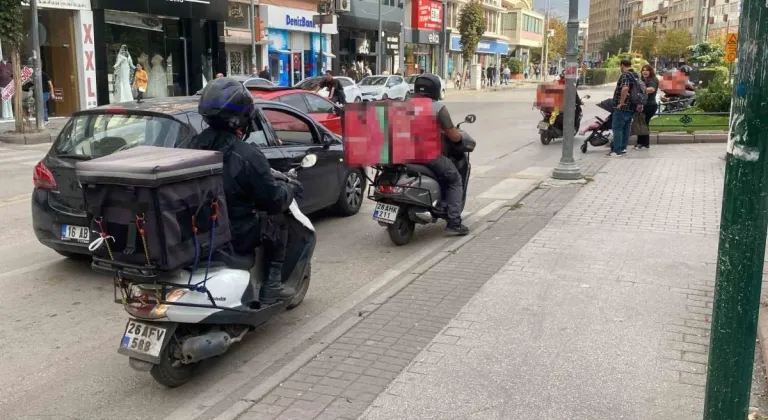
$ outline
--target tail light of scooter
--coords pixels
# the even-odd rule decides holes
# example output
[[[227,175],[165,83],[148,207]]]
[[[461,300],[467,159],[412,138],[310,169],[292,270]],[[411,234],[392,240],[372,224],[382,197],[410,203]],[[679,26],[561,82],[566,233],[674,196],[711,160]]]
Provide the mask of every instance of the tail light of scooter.
[[[130,290],[130,301],[124,304],[125,310],[133,316],[143,319],[156,319],[165,317],[166,313],[171,305],[160,303],[160,291],[154,287],[144,287],[140,285],[133,285]],[[173,289],[166,293],[165,302],[176,302],[189,291],[186,289]]]
[[[384,194],[402,194],[404,190],[403,188],[398,186],[384,185],[379,185],[377,188],[378,192]]]

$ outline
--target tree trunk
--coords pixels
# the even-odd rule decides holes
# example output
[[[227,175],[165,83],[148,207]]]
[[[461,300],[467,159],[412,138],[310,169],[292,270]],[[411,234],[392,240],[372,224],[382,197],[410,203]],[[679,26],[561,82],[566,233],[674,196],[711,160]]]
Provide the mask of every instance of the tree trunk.
[[[26,128],[24,123],[24,119],[22,103],[23,97],[21,77],[20,54],[17,46],[11,46],[11,57],[13,68],[13,80],[15,88],[15,92],[12,99],[15,119],[15,128],[17,133],[24,133]]]

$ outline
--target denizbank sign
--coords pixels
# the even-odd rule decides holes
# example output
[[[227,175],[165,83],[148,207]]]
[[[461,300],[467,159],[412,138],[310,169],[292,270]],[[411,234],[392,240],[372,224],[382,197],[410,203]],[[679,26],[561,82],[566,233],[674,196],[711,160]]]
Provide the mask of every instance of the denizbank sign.
[[[260,15],[267,25],[268,28],[288,30],[289,31],[314,32],[320,32],[320,26],[313,23],[313,16],[317,14],[315,10],[308,10],[291,8],[269,5],[262,5],[260,8]],[[334,34],[338,33],[336,21],[336,17],[334,17],[334,23],[321,25],[323,34]]]

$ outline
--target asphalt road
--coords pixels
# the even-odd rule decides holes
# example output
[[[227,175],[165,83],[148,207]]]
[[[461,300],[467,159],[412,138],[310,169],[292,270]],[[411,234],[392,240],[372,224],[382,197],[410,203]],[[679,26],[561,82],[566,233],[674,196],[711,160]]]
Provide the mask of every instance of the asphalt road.
[[[319,240],[313,261],[313,278],[307,298],[299,308],[281,315],[231,349],[225,356],[206,363],[198,378],[188,385],[170,390],[157,385],[148,374],[132,371],[126,358],[115,353],[128,315],[113,300],[111,279],[92,272],[87,265],[66,260],[39,244],[32,233],[29,206],[32,169],[48,147],[0,145],[0,284],[0,373],[0,419],[162,419],[184,405],[188,405],[215,383],[234,374],[243,374],[239,369],[279,340],[288,337],[329,308],[339,304],[383,273],[401,266],[404,260],[429,247],[444,242],[442,226],[418,227],[414,243],[404,247],[393,246],[384,229],[371,220],[372,202],[366,202],[358,215],[346,219],[324,214],[313,215]],[[455,121],[470,113],[477,114],[477,123],[464,126],[479,143],[472,157],[473,171],[466,213],[477,213],[505,195],[518,193],[512,188],[488,190],[522,171],[536,172],[556,164],[561,152],[560,140],[546,146],[540,145],[536,128],[540,115],[532,106],[535,90],[529,87],[505,91],[456,95],[446,101]],[[605,113],[588,103],[585,120]],[[588,92],[599,100],[611,93],[603,90]]]

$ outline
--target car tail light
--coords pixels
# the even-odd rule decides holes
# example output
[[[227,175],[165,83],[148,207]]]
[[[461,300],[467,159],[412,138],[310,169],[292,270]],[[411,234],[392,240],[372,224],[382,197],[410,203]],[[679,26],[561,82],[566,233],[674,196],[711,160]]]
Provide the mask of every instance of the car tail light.
[[[34,168],[33,177],[34,188],[55,190],[57,187],[56,182],[52,173],[44,164],[41,160]]]

